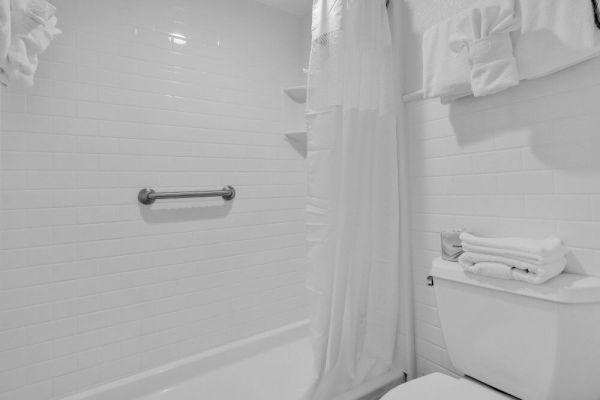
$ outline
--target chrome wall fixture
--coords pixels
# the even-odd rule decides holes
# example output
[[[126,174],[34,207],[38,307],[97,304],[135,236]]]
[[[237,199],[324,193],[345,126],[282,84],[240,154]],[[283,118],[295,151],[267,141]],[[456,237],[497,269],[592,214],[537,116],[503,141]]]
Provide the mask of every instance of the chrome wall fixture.
[[[153,204],[156,200],[165,199],[199,198],[210,197],[221,197],[225,200],[233,200],[237,194],[233,186],[227,186],[220,190],[206,191],[173,192],[157,192],[152,189],[146,188],[141,190],[138,194],[138,200],[141,204],[148,205]]]

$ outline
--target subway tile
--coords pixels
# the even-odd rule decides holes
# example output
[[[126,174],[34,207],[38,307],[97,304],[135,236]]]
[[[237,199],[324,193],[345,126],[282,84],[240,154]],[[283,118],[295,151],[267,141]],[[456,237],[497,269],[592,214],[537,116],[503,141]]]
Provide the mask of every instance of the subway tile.
[[[243,24],[232,25],[239,33],[226,38],[205,27],[213,21],[190,25],[189,46],[174,46],[165,26],[189,15],[158,4],[141,12],[126,2],[115,1],[109,12],[91,3],[75,7],[74,0],[56,0],[62,34],[42,57],[34,89],[2,89],[2,200],[0,236],[0,399],[53,400],[202,350],[307,318],[304,294],[304,202],[306,190],[305,160],[282,139],[281,88],[299,82],[296,47],[301,26],[294,16],[278,14],[287,23],[269,24],[241,32]],[[146,209],[136,204],[137,191],[143,187],[171,190],[218,188],[229,183],[238,187],[240,201],[227,208],[221,200],[165,202]],[[202,5],[209,14],[226,12],[215,3]],[[256,5],[256,17],[267,19],[273,15]],[[191,7],[189,0],[181,0],[182,11]],[[244,23],[245,14],[231,20]]]
[[[595,195],[600,193],[600,170],[583,171],[575,169],[568,169],[566,170],[558,170],[554,171],[554,177],[556,189],[556,193],[563,194],[590,194]]]
[[[585,196],[555,195],[543,195],[539,196],[535,195],[526,195],[524,198],[524,205],[523,216],[529,218],[534,218],[554,220],[583,221],[588,221],[592,216],[591,206],[589,197]]]
[[[569,246],[587,249],[600,250],[600,223],[592,222],[594,223],[561,222],[558,226],[558,231],[565,242]]]

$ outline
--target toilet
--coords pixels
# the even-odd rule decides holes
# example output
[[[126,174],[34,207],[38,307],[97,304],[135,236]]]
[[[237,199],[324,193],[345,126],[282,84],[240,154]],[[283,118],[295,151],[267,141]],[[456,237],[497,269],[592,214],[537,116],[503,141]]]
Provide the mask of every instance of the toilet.
[[[384,396],[381,400],[495,400],[508,399],[537,400],[596,400],[600,397],[600,278],[564,273],[543,285],[533,285],[516,281],[494,279],[465,273],[457,263],[436,259],[431,267],[441,326],[451,363],[465,376],[457,378],[439,373],[433,373],[399,386]]]

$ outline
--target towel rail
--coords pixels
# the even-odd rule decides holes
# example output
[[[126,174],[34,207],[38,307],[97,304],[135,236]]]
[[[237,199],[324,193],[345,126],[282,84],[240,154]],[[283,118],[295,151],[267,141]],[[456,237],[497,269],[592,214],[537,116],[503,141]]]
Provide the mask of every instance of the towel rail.
[[[425,99],[424,98],[424,93],[423,89],[420,89],[420,90],[405,94],[403,97],[403,101],[406,103],[421,100]]]
[[[226,186],[220,190],[203,191],[173,192],[157,192],[149,188],[142,189],[138,194],[138,200],[141,204],[148,205],[153,204],[156,200],[165,199],[199,198],[210,197],[221,197],[225,200],[233,200],[237,194],[233,186]]]

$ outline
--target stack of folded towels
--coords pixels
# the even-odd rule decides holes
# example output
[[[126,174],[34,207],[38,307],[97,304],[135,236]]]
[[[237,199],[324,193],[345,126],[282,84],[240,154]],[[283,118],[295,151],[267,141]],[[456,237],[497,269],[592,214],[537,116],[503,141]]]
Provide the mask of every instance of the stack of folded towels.
[[[541,240],[518,238],[483,238],[464,232],[460,236],[464,252],[459,258],[459,262],[463,269],[468,272],[496,278],[517,280],[535,284],[541,284],[562,273],[568,263],[565,257],[567,250],[560,239],[554,236]]]

